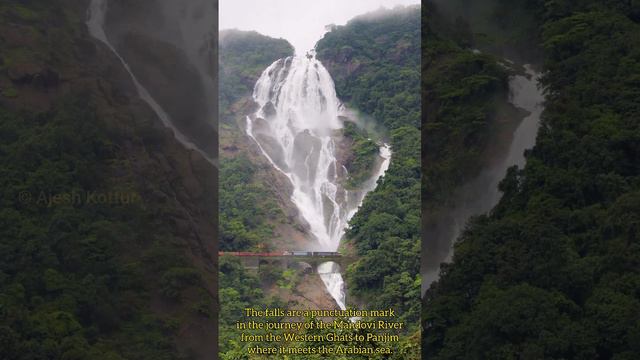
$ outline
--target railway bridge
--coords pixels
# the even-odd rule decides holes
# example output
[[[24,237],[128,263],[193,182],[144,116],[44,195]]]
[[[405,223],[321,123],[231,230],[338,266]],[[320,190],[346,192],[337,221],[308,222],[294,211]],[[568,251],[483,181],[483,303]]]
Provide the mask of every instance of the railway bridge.
[[[249,269],[256,271],[263,265],[279,266],[284,269],[295,268],[309,269],[314,272],[318,272],[319,265],[328,262],[333,262],[339,265],[341,270],[346,270],[347,266],[357,260],[353,257],[349,256],[345,256],[337,252],[303,251],[283,251],[281,252],[267,252],[263,253],[251,252],[219,252],[219,256],[230,256],[239,258],[243,266]]]

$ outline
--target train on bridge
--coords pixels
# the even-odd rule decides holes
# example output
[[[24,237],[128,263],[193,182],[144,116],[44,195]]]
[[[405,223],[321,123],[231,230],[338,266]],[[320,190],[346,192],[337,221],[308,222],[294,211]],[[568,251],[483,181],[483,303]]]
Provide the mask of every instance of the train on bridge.
[[[276,257],[287,256],[298,257],[338,257],[342,256],[339,252],[316,251],[292,251],[270,252],[259,253],[255,252],[224,252],[220,251],[218,256],[244,256],[267,257]]]

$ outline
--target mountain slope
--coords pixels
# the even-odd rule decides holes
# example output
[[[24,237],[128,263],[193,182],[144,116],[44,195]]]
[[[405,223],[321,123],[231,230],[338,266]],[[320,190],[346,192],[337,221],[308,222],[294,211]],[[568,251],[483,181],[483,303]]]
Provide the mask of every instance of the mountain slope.
[[[542,81],[546,87],[547,103],[536,145],[528,155],[525,169],[511,169],[501,185],[504,196],[492,212],[473,221],[456,244],[453,263],[442,268],[440,280],[427,292],[423,306],[423,357],[430,359],[504,359],[508,358],[637,359],[640,310],[639,266],[640,256],[637,234],[638,214],[640,210],[638,179],[640,168],[637,83],[635,75],[640,71],[640,30],[637,7],[627,2],[611,1],[604,5],[600,2],[588,1],[577,4],[566,2],[548,2],[536,12],[546,14],[541,25],[546,73]]]
[[[0,7],[0,89],[0,118],[2,193],[0,207],[0,291],[2,354],[6,359],[60,358],[150,359],[207,358],[216,351],[216,280],[215,245],[217,200],[215,168],[198,154],[185,150],[138,96],[129,76],[110,50],[90,37],[84,23],[88,1],[6,1]]]

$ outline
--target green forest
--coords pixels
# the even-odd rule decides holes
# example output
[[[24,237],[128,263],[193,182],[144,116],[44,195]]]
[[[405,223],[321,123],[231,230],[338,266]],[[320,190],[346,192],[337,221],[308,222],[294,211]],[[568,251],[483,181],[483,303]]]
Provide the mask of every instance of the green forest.
[[[8,359],[59,358],[80,358],[97,357],[119,359],[131,357],[169,359],[173,353],[167,336],[168,324],[147,310],[145,304],[153,287],[145,273],[151,269],[150,257],[153,252],[171,261],[155,263],[154,270],[167,275],[166,293],[178,299],[182,284],[178,277],[172,285],[170,271],[187,270],[196,282],[200,280],[196,272],[186,267],[184,260],[170,254],[170,249],[159,240],[151,240],[148,254],[139,260],[122,258],[123,245],[128,242],[141,244],[150,224],[142,204],[113,207],[102,204],[78,206],[68,202],[55,207],[36,203],[40,194],[98,191],[111,188],[97,176],[114,156],[109,139],[100,131],[105,129],[86,106],[86,97],[79,96],[76,100],[68,100],[50,115],[19,114],[1,110],[0,115],[1,153],[2,189],[0,285],[2,354]],[[31,202],[20,201],[20,194],[30,194]],[[139,344],[134,349],[132,340]]]
[[[185,337],[202,335],[187,328],[197,322],[206,333],[201,339],[215,337],[215,264],[207,245],[196,240],[216,232],[213,226],[200,226],[199,220],[210,218],[216,202],[215,191],[205,190],[196,196],[182,184],[187,177],[175,164],[182,163],[189,167],[189,154],[175,142],[148,107],[139,100],[132,83],[110,51],[89,39],[85,26],[86,2],[34,1],[3,1],[0,10],[0,358],[10,360],[45,359],[184,359],[196,357],[198,353]],[[215,170],[210,166],[191,170],[192,184],[215,181]],[[191,225],[182,221],[192,215]]]
[[[235,328],[236,321],[243,321],[243,317],[239,316],[244,308],[257,305],[261,306],[286,308],[286,304],[276,297],[266,295],[262,288],[265,282],[284,280],[281,271],[269,274],[269,271],[262,268],[258,274],[246,270],[237,260],[226,257],[220,257],[220,290],[219,295],[221,300],[220,325],[220,349],[219,356],[221,360],[260,359],[287,358],[282,356],[275,357],[271,355],[248,355],[247,349],[255,345],[264,346],[273,346],[273,343],[263,342],[239,342],[239,332]],[[334,356],[335,359],[382,359],[395,360],[416,359],[420,358],[419,338],[417,333],[409,337],[402,337],[399,342],[368,341],[367,346],[380,348],[387,347],[392,348],[393,354],[389,355],[364,355]],[[330,347],[359,345],[352,341],[328,341],[324,343],[314,342],[284,342],[280,345],[296,348],[315,347],[324,345]],[[312,329],[299,331],[298,334],[317,335],[325,334],[331,330]],[[340,333],[345,336],[349,334],[367,334],[368,330],[351,330],[343,329]],[[326,358],[326,355],[304,355],[304,359],[313,360]],[[254,335],[264,334],[264,330],[242,331]],[[279,335],[282,331],[271,332]],[[310,318],[305,321],[314,320]]]
[[[433,6],[427,3],[423,9],[423,21],[422,28],[424,41],[422,52],[422,77],[423,127],[422,138],[423,184],[422,188],[423,204],[430,214],[434,214],[438,208],[446,205],[454,190],[470,178],[478,174],[484,165],[483,154],[489,143],[492,133],[497,131],[496,119],[499,112],[499,105],[505,101],[508,93],[508,78],[510,71],[498,63],[498,58],[490,54],[470,52],[467,47],[474,39],[468,31],[462,31],[468,28],[462,25],[449,24],[441,18],[441,14],[435,14]]]
[[[499,25],[506,34],[499,38],[490,31],[475,36],[477,41],[496,42],[495,50],[509,51],[504,38],[518,39],[542,57],[546,103],[535,147],[528,154],[525,168],[512,168],[499,187],[504,194],[498,205],[488,214],[473,219],[456,243],[453,262],[441,268],[440,278],[427,292],[423,302],[423,359],[637,359],[640,355],[640,246],[637,233],[640,220],[640,124],[638,120],[640,107],[640,5],[626,1],[520,1],[516,2],[486,1],[488,16],[515,14],[513,18]],[[491,20],[470,18],[468,22],[459,19],[454,22],[468,33],[475,30],[474,26]],[[437,24],[426,12],[426,23]],[[432,139],[426,125],[426,145]],[[524,58],[538,59],[530,54],[520,54]],[[451,33],[440,34],[453,40]],[[518,21],[525,13],[529,18]]]

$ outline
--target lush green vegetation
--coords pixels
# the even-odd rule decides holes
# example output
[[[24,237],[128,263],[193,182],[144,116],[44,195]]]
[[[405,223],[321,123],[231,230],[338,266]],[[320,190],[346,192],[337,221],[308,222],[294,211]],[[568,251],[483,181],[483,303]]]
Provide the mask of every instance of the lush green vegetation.
[[[279,288],[293,289],[298,278],[295,270],[283,270],[279,267],[261,266],[257,274],[247,271],[237,258],[220,257],[220,280],[219,284],[220,306],[220,359],[231,360],[256,359],[286,359],[291,357],[267,355],[249,355],[248,349],[255,346],[285,346],[298,348],[326,346],[331,347],[356,345],[354,341],[321,342],[283,342],[279,343],[255,341],[239,342],[240,333],[236,328],[236,322],[243,322],[249,319],[242,315],[244,309],[249,307],[260,308],[279,308],[286,309],[286,304],[276,297],[266,295],[262,289],[265,284],[275,283]],[[419,341],[417,334],[410,337],[402,336],[399,342],[368,341],[364,346],[391,348],[393,353],[385,356],[355,355],[330,357],[337,359],[383,359],[394,360],[417,359],[419,355]],[[333,330],[324,330],[313,329],[295,332],[299,334],[319,335],[328,333]],[[365,335],[372,331],[366,330],[341,330],[339,334],[361,334]],[[244,330],[243,333],[253,335],[264,335],[267,331],[261,330]],[[300,357],[308,360],[326,358],[321,355],[305,355]],[[288,321],[281,318],[270,318],[269,321]],[[266,318],[254,318],[255,321],[264,322]],[[280,334],[284,331],[269,331],[275,334]]]
[[[261,267],[259,274],[248,273],[236,259],[223,256],[220,260],[220,279],[219,292],[221,301],[220,334],[220,359],[227,360],[264,359],[289,359],[296,357],[312,360],[326,358],[322,355],[301,355],[297,356],[271,355],[249,355],[248,349],[255,346],[282,346],[298,348],[326,346],[331,347],[356,345],[353,341],[325,342],[283,342],[279,343],[255,341],[239,342],[239,332],[235,327],[236,321],[242,322],[248,319],[242,315],[242,310],[248,307],[261,308],[286,308],[282,301],[274,297],[266,296],[261,288],[265,276],[270,276],[283,287],[289,286],[293,272],[289,270],[284,271],[267,267]],[[368,341],[365,346],[378,347],[390,347],[394,354],[383,356],[358,355],[338,356],[331,356],[335,359],[383,359],[394,360],[415,359],[419,357],[419,341],[415,336],[411,338],[402,337],[399,342]],[[319,335],[328,333],[333,330],[324,330],[313,329],[295,332],[299,334]],[[365,335],[371,331],[363,330],[345,330],[339,332],[343,335],[359,333]],[[267,331],[261,330],[243,330],[243,334],[264,335]],[[280,318],[269,318],[269,321],[288,321]],[[255,318],[255,321],[265,322],[266,318]],[[282,334],[283,330],[269,332],[276,334]]]
[[[423,169],[423,203],[426,208],[435,208],[444,205],[456,188],[480,171],[485,160],[483,154],[497,126],[495,122],[499,105],[505,102],[508,89],[508,73],[492,55],[476,53],[464,48],[471,40],[468,34],[462,34],[451,25],[438,18],[432,7],[426,4],[424,10],[423,37],[429,40],[424,42],[422,63],[423,71],[423,93],[424,113],[422,158],[425,165]]]
[[[361,208],[352,220],[346,235],[347,241],[352,242],[361,260],[349,268],[346,276],[350,294],[365,299],[369,308],[393,307],[398,311],[400,318],[411,324],[417,323],[420,315],[420,279],[419,275],[420,251],[420,128],[420,8],[414,7],[385,10],[355,18],[346,25],[335,28],[319,41],[317,47],[318,57],[327,67],[335,81],[338,96],[350,106],[368,115],[372,116],[388,130],[387,137],[392,147],[393,154],[389,170],[372,193],[368,194]]]
[[[220,164],[219,192],[220,225],[219,246],[222,251],[239,251],[268,250],[271,245],[268,240],[274,236],[273,227],[268,220],[280,221],[283,216],[282,211],[269,195],[269,191],[260,182],[256,182],[254,165],[244,157],[223,159]]]
[[[637,234],[640,209],[640,121],[640,102],[638,76],[640,69],[640,9],[634,2],[612,1],[582,1],[522,2],[535,8],[531,15],[539,16],[544,61],[547,102],[535,148],[530,152],[524,169],[511,169],[501,185],[504,196],[491,214],[475,219],[456,243],[453,263],[442,268],[440,280],[427,292],[423,307],[423,357],[431,359],[637,359],[640,353],[640,247]],[[504,13],[510,13],[505,4]]]
[[[79,2],[32,0],[28,1],[4,1],[0,6],[0,160],[0,357],[7,359],[171,359],[189,358],[179,348],[180,331],[194,320],[204,327],[213,324],[215,296],[209,284],[215,277],[202,271],[207,265],[213,268],[213,260],[201,248],[191,253],[189,237],[178,229],[175,219],[184,213],[169,197],[176,196],[178,184],[169,185],[157,159],[174,160],[167,152],[173,138],[167,134],[149,109],[134,98],[122,101],[124,89],[135,92],[128,76],[120,83],[121,65],[114,57],[97,57],[106,53],[89,39],[84,24],[86,5]],[[181,172],[170,175],[178,183],[185,180]],[[216,200],[208,190],[202,200]]]
[[[281,279],[281,272],[274,269],[261,268],[261,274],[255,274],[248,272],[237,259],[222,256],[219,263],[219,282],[218,287],[220,303],[219,332],[220,336],[219,341],[219,355],[221,359],[248,359],[247,349],[252,343],[244,343],[239,341],[239,332],[235,327],[236,321],[243,321],[243,309],[250,307],[276,307],[285,308],[284,304],[279,299],[266,296],[262,289],[262,277],[272,277],[271,281],[277,281]]]
[[[61,358],[156,359],[176,359],[172,337],[179,319],[161,318],[151,311],[148,304],[155,288],[169,301],[179,301],[183,289],[200,287],[200,275],[167,237],[169,230],[153,221],[153,213],[146,206],[133,183],[112,183],[102,175],[110,172],[110,163],[117,160],[114,146],[102,121],[96,116],[89,97],[74,93],[74,99],[64,102],[49,114],[14,113],[4,109],[0,110],[0,165],[2,192],[0,207],[0,293],[2,354],[5,359]],[[86,194],[117,192],[138,200],[130,203],[90,202]],[[47,203],[45,197],[77,194],[79,200],[63,200]]]
[[[372,117],[390,130],[408,126],[419,128],[421,107],[419,93],[415,91],[420,88],[420,10],[415,7],[391,11],[382,10],[357,17],[344,26],[337,26],[317,43],[317,56],[329,70],[334,80],[338,97],[362,112]]]
[[[379,153],[379,147],[366,129],[359,128],[355,123],[345,121],[344,125],[343,134],[351,143],[350,147],[351,155],[347,160],[345,166],[348,172],[348,177],[346,185],[349,188],[356,188],[371,177],[371,170],[375,165],[377,156]]]

